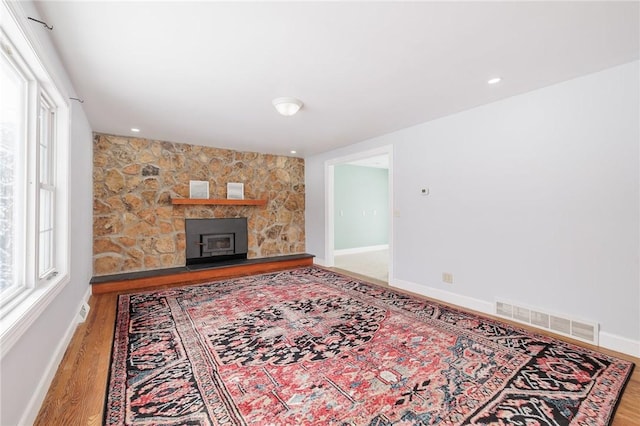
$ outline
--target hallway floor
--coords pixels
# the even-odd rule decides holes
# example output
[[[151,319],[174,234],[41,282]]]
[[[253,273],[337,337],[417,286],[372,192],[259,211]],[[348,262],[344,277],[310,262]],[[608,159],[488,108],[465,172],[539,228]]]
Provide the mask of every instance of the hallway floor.
[[[357,273],[358,274],[388,283],[388,260],[389,252],[387,248],[382,250],[371,251],[353,254],[339,255],[334,256],[334,266],[337,268]]]

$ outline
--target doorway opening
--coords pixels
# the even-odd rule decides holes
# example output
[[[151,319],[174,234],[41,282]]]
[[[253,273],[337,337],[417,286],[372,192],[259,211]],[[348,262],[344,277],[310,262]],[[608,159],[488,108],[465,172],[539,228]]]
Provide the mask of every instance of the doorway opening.
[[[393,275],[393,231],[392,200],[393,176],[392,145],[330,160],[325,163],[326,191],[325,261],[327,266],[335,267],[387,283],[391,282]]]

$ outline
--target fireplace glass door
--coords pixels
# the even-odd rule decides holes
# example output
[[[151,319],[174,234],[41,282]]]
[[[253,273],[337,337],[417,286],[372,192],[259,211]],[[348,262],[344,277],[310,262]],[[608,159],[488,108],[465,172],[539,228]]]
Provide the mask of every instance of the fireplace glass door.
[[[226,234],[217,234],[201,235],[201,256],[214,256],[230,254],[234,253],[234,233],[228,233]]]

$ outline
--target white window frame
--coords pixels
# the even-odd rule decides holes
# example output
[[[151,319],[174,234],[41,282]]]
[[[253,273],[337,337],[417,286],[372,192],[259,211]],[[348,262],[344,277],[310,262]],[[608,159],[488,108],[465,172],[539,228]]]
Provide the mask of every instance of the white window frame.
[[[37,222],[38,236],[36,240],[37,247],[36,256],[38,260],[38,275],[39,285],[43,284],[42,280],[49,279],[58,273],[55,261],[55,249],[56,229],[55,218],[57,214],[55,206],[57,177],[56,172],[55,157],[57,140],[55,132],[57,125],[57,108],[50,99],[46,92],[42,91],[38,97],[38,142],[37,151],[38,162],[37,206],[38,215]],[[53,216],[50,223],[45,226],[43,222],[45,208],[42,204],[42,193],[48,193],[51,199],[50,211]],[[50,232],[51,241],[45,248],[42,244],[42,236],[44,232]],[[42,149],[46,144],[46,158],[42,158],[43,154]],[[42,169],[46,169],[46,177]],[[43,259],[46,255],[50,259]],[[44,168],[42,163],[46,163]]]
[[[3,0],[0,4],[0,48],[10,56],[12,62],[27,81],[27,125],[25,139],[26,150],[23,154],[26,162],[23,211],[20,219],[25,221],[23,228],[24,244],[19,248],[20,272],[15,291],[11,291],[10,297],[3,297],[0,303],[0,358],[2,358],[37,319],[70,280],[69,213],[69,166],[70,108],[67,99],[59,88],[63,87],[52,76],[44,65],[42,51],[34,34],[18,17],[24,15],[18,2],[7,3]],[[52,196],[53,227],[52,262],[47,270],[39,271],[39,260],[40,194],[41,190],[49,191]],[[50,176],[46,182],[41,182],[39,149],[41,130],[46,130],[49,139]],[[46,112],[53,115],[53,121],[48,129],[39,129],[39,114],[43,100],[48,104]]]

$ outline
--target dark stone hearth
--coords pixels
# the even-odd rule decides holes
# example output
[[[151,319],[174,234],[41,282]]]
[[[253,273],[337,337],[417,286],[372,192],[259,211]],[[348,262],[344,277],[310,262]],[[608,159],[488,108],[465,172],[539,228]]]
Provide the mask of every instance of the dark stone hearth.
[[[178,274],[190,271],[208,269],[219,269],[226,268],[230,266],[241,265],[251,265],[285,261],[305,259],[311,259],[316,256],[307,253],[299,254],[276,256],[269,257],[239,260],[234,260],[205,264],[194,265],[182,267],[159,269],[154,270],[130,272],[126,273],[96,276],[91,277],[90,284],[100,284],[124,280],[132,280],[164,276]]]

